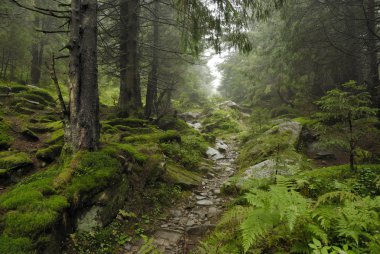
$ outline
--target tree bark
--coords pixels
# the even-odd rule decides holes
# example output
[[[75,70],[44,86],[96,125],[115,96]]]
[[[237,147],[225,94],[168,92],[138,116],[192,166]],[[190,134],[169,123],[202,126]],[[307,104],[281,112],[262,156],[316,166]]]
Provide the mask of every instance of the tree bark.
[[[42,62],[44,46],[44,42],[40,34],[36,36],[35,35],[34,41],[31,52],[32,56],[31,67],[30,71],[31,83],[34,85],[38,84],[40,81],[41,76]],[[35,13],[34,21],[34,25],[36,29],[39,29],[44,30],[44,26],[45,20],[40,18],[39,14]],[[41,6],[41,0],[35,0],[35,5],[37,6]]]
[[[128,0],[120,0],[120,26],[119,31],[120,29],[119,42],[120,51],[119,64],[120,83],[119,104],[119,115],[122,117],[127,117],[129,108],[128,102],[131,100],[131,93],[128,93],[128,89],[126,81],[127,79],[127,68],[128,60],[127,62],[128,54],[127,48],[128,32],[127,28],[128,6]]]
[[[70,93],[69,112],[70,110],[70,133],[66,136],[70,138],[69,145],[73,152],[80,150],[96,150],[98,147],[100,127],[99,120],[99,103],[97,75],[97,0],[71,0],[71,7],[70,42],[70,64],[69,71]]]
[[[145,115],[148,119],[151,115],[153,110],[157,110],[157,90],[158,76],[157,78],[158,72],[158,61],[159,27],[159,1],[155,0],[154,5],[153,16],[154,14],[153,23],[153,35],[152,52],[151,73],[150,73],[147,87],[146,102],[145,111]]]
[[[368,31],[368,49],[369,71],[369,90],[373,98],[375,104],[376,102],[376,106],[380,106],[379,103],[377,91],[379,84],[378,56],[377,39],[375,34],[377,30],[376,11],[375,0],[368,0],[368,13],[367,17]]]

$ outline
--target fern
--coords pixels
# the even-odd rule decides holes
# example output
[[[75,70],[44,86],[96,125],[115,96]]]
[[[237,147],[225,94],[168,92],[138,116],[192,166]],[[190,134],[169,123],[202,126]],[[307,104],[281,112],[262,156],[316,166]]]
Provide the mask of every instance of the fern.
[[[373,208],[377,208],[380,204],[375,204],[371,198],[366,198],[359,202],[347,202],[346,206],[340,209],[341,216],[339,218],[337,224],[337,231],[339,236],[353,239],[359,245],[359,237],[369,231],[373,231],[378,229],[379,225],[378,214]]]
[[[360,198],[360,197],[350,192],[346,191],[333,191],[335,192],[330,192],[323,195],[319,197],[315,206],[317,207],[321,205],[321,204],[325,204],[329,202],[336,201],[340,202],[338,203],[342,203],[345,201],[352,201],[359,200]]]
[[[247,202],[254,208],[249,214],[240,227],[242,231],[243,243],[244,250],[246,253],[253,244],[259,239],[267,235],[275,226],[286,223],[288,231],[292,231],[297,224],[297,222],[302,218],[307,218],[309,215],[309,202],[298,193],[292,190],[288,191],[288,188],[277,186],[272,186],[269,191],[257,190],[256,188],[246,195]]]

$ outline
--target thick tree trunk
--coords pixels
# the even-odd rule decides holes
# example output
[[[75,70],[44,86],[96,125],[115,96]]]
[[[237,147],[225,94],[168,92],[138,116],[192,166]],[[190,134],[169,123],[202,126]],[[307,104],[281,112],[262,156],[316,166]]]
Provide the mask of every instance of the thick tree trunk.
[[[121,116],[126,116],[134,113],[142,107],[141,96],[139,70],[138,45],[139,25],[139,15],[140,9],[139,0],[120,0],[120,19],[121,23],[120,30],[120,85],[119,108],[119,112]]]
[[[71,7],[72,14],[70,28],[70,66],[69,70],[70,88],[70,100],[69,104],[70,118],[70,133],[66,136],[70,138],[69,145],[73,152],[80,150],[96,150],[98,146],[100,128],[99,119],[99,102],[97,76],[97,0],[71,0]]]
[[[154,4],[154,8],[153,15],[154,15],[153,22],[153,35],[152,54],[151,73],[150,73],[147,87],[146,102],[145,111],[145,115],[148,119],[151,115],[153,110],[156,110],[157,98],[158,68],[158,55],[159,33],[159,28],[158,24],[159,20],[159,1],[155,0]]]

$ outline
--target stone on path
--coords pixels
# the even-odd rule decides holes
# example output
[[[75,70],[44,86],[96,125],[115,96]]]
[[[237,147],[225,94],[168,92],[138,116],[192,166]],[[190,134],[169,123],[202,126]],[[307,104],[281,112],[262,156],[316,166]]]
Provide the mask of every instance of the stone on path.
[[[200,200],[196,202],[197,205],[204,206],[212,206],[214,204],[211,200],[203,199],[205,200]]]

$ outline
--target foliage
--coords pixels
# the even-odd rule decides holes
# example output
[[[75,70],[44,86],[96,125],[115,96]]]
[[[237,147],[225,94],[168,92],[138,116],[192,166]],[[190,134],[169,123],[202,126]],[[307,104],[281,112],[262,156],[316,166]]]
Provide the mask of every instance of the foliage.
[[[364,134],[370,132],[373,124],[377,120],[374,118],[378,109],[370,108],[371,98],[364,85],[358,85],[353,80],[342,85],[342,89],[334,89],[327,92],[326,95],[316,102],[321,111],[316,114],[317,117],[322,124],[324,136],[321,143],[328,146],[336,146],[344,150],[349,152],[351,167],[354,168],[354,155],[359,146],[358,142]]]

